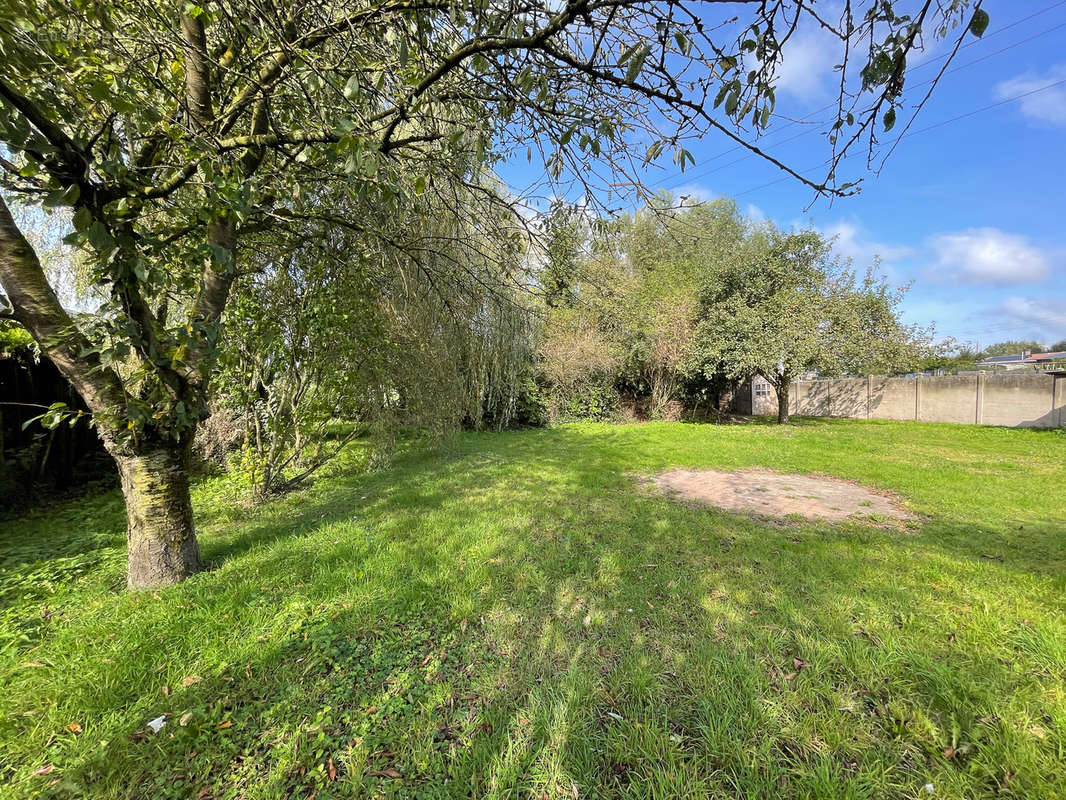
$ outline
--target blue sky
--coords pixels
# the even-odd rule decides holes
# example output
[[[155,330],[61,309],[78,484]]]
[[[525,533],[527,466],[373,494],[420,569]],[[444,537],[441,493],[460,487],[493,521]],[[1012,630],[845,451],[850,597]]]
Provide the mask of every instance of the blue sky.
[[[732,195],[752,215],[764,215],[782,226],[808,224],[837,237],[837,250],[863,268],[878,254],[892,283],[913,283],[903,307],[908,322],[936,325],[937,334],[984,345],[1005,339],[1032,338],[1049,343],[1066,338],[1066,81],[1066,75],[1066,3],[1062,0],[985,0],[992,21],[982,40],[969,38],[932,98],[878,176],[866,171],[860,158],[840,173],[846,179],[864,178],[861,195],[812,205],[811,191],[755,156],[734,163],[743,153],[718,156],[731,146],[722,136],[710,136],[689,147],[697,161],[682,174],[664,157],[668,169],[650,174],[657,186],[703,198]],[[785,53],[776,111],[795,117],[810,114],[833,100],[836,53],[819,30],[802,30]],[[802,169],[823,162],[830,152],[820,128],[787,142],[803,129],[777,119],[764,138],[765,149],[790,165]],[[500,171],[512,186],[526,185],[533,176],[524,158]],[[941,60],[925,68],[917,67],[907,79],[910,86],[934,77]],[[906,97],[912,104],[921,98],[922,90],[910,90]],[[946,50],[944,42],[914,63]],[[900,115],[899,130],[908,117]]]

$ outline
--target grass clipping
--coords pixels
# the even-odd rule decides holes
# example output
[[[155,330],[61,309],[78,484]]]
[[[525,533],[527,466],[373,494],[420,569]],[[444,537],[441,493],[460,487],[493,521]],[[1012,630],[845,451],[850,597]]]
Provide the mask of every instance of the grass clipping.
[[[731,471],[674,469],[654,476],[649,483],[655,490],[681,500],[710,505],[727,511],[780,517],[799,516],[809,519],[839,522],[850,519],[897,520],[915,519],[893,496],[841,479],[810,475],[782,474],[760,469]]]

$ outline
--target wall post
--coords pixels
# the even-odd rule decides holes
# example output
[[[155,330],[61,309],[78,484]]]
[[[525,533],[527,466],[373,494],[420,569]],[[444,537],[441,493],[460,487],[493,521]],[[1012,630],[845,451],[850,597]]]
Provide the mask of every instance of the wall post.
[[[914,421],[921,421],[921,374],[919,373],[915,379],[915,402]]]
[[[977,377],[975,411],[975,424],[982,425],[984,397],[984,389],[985,377],[983,373],[978,373]]]
[[[1058,414],[1057,423],[1059,427],[1066,427],[1066,376],[1055,375],[1053,383],[1053,410],[1057,408]]]

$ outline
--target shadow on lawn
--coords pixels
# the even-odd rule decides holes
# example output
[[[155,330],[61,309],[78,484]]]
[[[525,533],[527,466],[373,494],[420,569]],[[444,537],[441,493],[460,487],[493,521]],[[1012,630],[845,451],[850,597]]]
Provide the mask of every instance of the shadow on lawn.
[[[1012,761],[1015,732],[997,719],[1003,687],[1041,686],[1040,659],[1023,651],[1005,664],[1003,648],[967,639],[966,619],[932,617],[935,610],[958,614],[980,601],[959,578],[973,579],[987,600],[987,587],[1040,575],[1062,576],[1061,524],[1039,522],[1004,540],[1004,529],[934,518],[916,532],[820,525],[772,525],[711,510],[702,513],[633,491],[631,438],[609,429],[596,433],[597,448],[563,430],[495,436],[492,449],[473,436],[461,447],[338,487],[317,489],[282,519],[252,520],[237,536],[205,541],[205,553],[219,569],[161,595],[159,614],[130,618],[125,639],[150,641],[161,618],[175,632],[196,625],[195,605],[234,620],[228,638],[211,643],[227,652],[227,667],[152,704],[172,721],[162,734],[143,738],[139,721],[94,757],[63,766],[57,797],[72,788],[157,791],[157,796],[210,796],[345,797],[360,793],[454,796],[590,796],[714,794],[864,796],[889,775],[901,794],[929,779],[970,781],[969,789],[1021,791],[1038,777],[1052,745]],[[962,738],[978,746],[975,754],[950,763],[941,754]],[[123,689],[130,706],[142,690],[160,691],[151,684]],[[493,520],[492,537],[463,528]],[[141,654],[127,653],[133,671],[149,666]],[[366,528],[337,529],[355,517]],[[951,777],[965,763],[972,776]],[[424,530],[426,518],[444,523]]]

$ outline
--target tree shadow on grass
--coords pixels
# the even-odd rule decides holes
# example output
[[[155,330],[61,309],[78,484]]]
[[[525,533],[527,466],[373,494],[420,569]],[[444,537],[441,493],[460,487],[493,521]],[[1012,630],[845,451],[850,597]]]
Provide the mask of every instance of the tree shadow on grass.
[[[36,764],[15,746],[6,754],[23,783],[61,797],[80,789],[96,796],[224,797],[481,796],[654,796],[907,796],[931,781],[947,795],[1036,794],[1062,776],[1057,729],[1044,720],[1045,740],[1032,736],[1022,721],[1061,684],[1054,617],[1063,605],[1050,589],[1061,528],[1034,523],[1009,547],[1002,528],[931,518],[918,532],[849,525],[774,524],[709,510],[699,511],[635,491],[628,470],[653,466],[620,430],[594,429],[468,439],[432,460],[399,462],[394,470],[284,501],[286,519],[251,520],[240,534],[204,543],[218,569],[158,595],[119,597],[96,631],[85,618],[43,647],[42,660],[104,630],[119,631],[119,642],[84,651],[78,665],[23,671],[11,689],[54,705],[46,714],[59,736],[33,757],[57,764],[56,785],[24,777]],[[106,730],[86,729],[103,748],[61,731],[66,719],[109,714]],[[160,734],[143,736],[144,722],[164,712],[170,721]],[[943,750],[968,744],[956,759]]]

